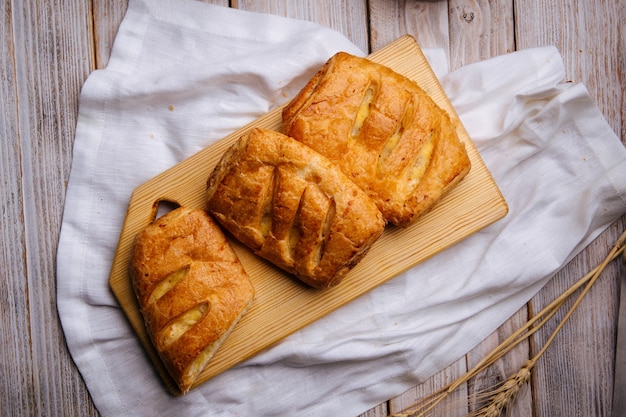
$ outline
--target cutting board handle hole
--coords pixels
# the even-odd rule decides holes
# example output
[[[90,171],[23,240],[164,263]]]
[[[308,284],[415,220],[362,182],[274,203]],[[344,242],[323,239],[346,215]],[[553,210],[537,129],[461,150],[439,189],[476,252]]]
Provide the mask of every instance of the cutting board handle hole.
[[[159,200],[155,202],[156,210],[155,217],[153,221],[174,210],[181,206],[179,205],[181,204],[167,200]]]

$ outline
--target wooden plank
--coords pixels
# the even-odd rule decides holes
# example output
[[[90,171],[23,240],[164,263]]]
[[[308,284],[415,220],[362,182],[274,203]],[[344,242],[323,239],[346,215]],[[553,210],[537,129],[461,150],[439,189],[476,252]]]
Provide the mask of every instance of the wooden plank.
[[[17,416],[26,416],[36,405],[36,392],[33,382],[33,366],[29,343],[24,343],[29,339],[28,296],[27,275],[26,266],[23,261],[26,255],[26,241],[23,223],[14,220],[22,217],[23,211],[21,177],[21,157],[17,109],[17,97],[16,72],[13,36],[13,26],[10,0],[3,0],[0,12],[2,22],[0,26],[0,87],[0,137],[4,138],[0,142],[0,187],[2,191],[0,195],[0,258],[0,311],[3,333],[0,339],[0,387],[0,403],[6,415]]]
[[[370,37],[371,47],[373,51],[377,50],[403,35],[408,34],[414,36],[422,48],[441,48],[449,57],[449,46],[448,1],[423,1],[401,0],[390,1],[386,0],[370,0],[369,5],[370,27]]]
[[[384,417],[388,416],[387,402],[378,405],[372,408],[359,416],[360,417]]]
[[[509,0],[498,0],[494,1],[482,0],[449,0],[450,50],[450,69],[453,70],[461,66],[471,63],[476,62],[515,50],[515,43],[513,29],[513,2]]]
[[[114,40],[121,22],[126,12],[128,5],[128,0],[118,0],[114,1],[106,0],[93,0],[93,25],[92,30],[94,42],[94,59],[93,68],[97,69],[101,69],[107,66]]]
[[[619,74],[619,78],[621,94],[621,106],[619,114],[621,118],[621,123],[617,125],[619,129],[618,131],[621,136],[622,143],[626,144],[626,71],[624,70],[626,67],[626,32],[621,25],[617,42],[618,60],[618,68],[620,68]],[[626,2],[622,1],[618,2],[617,19],[620,22],[624,22],[626,18]]]
[[[296,2],[288,0],[232,0],[232,7],[244,10],[267,13],[292,18],[310,21],[333,29],[341,33],[366,53],[370,51],[368,37],[366,0],[346,0],[339,2],[332,0],[305,0]]]
[[[91,415],[94,409],[81,406],[89,403],[88,394],[66,348],[56,309],[55,262],[58,237],[62,216],[65,187],[69,172],[76,119],[78,93],[89,71],[92,53],[89,23],[91,19],[88,1],[75,0],[65,2],[13,1],[9,4],[5,2],[5,13],[10,11],[11,29],[13,34],[11,59],[15,60],[14,107],[17,123],[14,128],[18,138],[10,142],[18,146],[21,174],[21,189],[15,189],[22,201],[22,213],[10,221],[24,220],[22,243],[25,249],[18,272],[27,275],[22,277],[27,306],[17,305],[20,325],[28,329],[28,338],[19,342],[28,343],[30,352],[18,348],[15,353],[24,357],[15,358],[16,363],[20,363],[25,374],[14,380],[15,373],[7,373],[7,389],[19,398],[15,415],[53,415],[57,414],[78,415]],[[12,277],[14,283],[19,277]]]
[[[508,209],[498,189],[462,126],[428,64],[413,38],[404,37],[369,57],[417,81],[431,97],[457,121],[459,138],[465,143],[472,165],[471,171],[456,188],[441,199],[435,208],[410,227],[404,228],[388,228],[368,253],[367,257],[355,267],[345,279],[345,284],[325,291],[312,290],[301,285],[285,273],[260,260],[248,250],[233,242],[240,259],[253,280],[257,295],[257,301],[199,377],[199,383],[205,381],[327,314],[411,267],[443,250],[504,216]],[[165,200],[189,207],[206,207],[205,187],[207,178],[223,153],[243,132],[252,127],[260,127],[281,130],[280,107],[260,119],[191,157],[134,190],[130,203],[111,272],[110,284],[122,307],[162,376],[166,376],[143,327],[143,323],[128,276],[128,264],[133,241],[137,233],[148,225],[154,218],[157,202]],[[350,280],[351,277],[368,276],[368,279]],[[287,324],[280,318],[292,317]]]

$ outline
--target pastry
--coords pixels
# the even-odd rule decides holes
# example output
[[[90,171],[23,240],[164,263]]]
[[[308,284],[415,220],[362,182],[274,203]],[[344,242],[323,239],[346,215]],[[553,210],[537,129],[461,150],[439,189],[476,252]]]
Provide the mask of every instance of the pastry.
[[[362,258],[384,230],[385,222],[373,201],[326,158],[301,143],[278,132],[254,128],[247,132],[224,154],[208,180],[207,190],[208,210],[231,234],[258,255],[292,274],[313,287],[324,288],[335,286]]]
[[[131,275],[133,286],[145,323],[146,330],[166,368],[183,393],[187,392],[216,351],[225,340],[253,301],[254,289],[248,275],[219,227],[204,210],[180,207],[159,218],[138,234],[134,246],[131,263]]]
[[[416,83],[386,67],[363,58],[340,52],[331,58],[283,110],[283,133],[309,146],[339,165],[342,171],[374,200],[388,222],[401,226],[409,225],[426,212],[447,192],[455,186],[470,170],[470,162],[463,143],[459,140],[455,126],[447,113],[439,107]]]

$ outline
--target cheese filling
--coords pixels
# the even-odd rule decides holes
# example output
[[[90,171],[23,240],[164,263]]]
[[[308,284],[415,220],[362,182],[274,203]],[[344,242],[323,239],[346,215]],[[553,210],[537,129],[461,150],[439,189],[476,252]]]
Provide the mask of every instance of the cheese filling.
[[[408,192],[416,188],[421,181],[429,166],[432,158],[435,147],[436,132],[432,132],[428,140],[425,141],[419,151],[413,163],[410,167],[406,180],[406,186]]]
[[[205,302],[195,306],[183,313],[167,325],[160,331],[159,338],[161,347],[165,349],[177,340],[192,327],[203,318],[209,309],[209,302]]]
[[[176,271],[170,274],[157,284],[153,290],[148,300],[148,305],[152,305],[162,297],[168,292],[186,275],[189,270],[189,264],[183,268]]]
[[[375,89],[373,85],[370,85],[365,91],[362,101],[359,107],[352,128],[351,135],[354,139],[359,136],[364,123],[367,118],[371,112],[371,107],[375,97]]]

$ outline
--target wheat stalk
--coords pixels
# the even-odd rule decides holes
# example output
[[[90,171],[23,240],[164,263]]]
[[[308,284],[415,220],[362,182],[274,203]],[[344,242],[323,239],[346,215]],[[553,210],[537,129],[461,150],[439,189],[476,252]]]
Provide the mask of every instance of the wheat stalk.
[[[588,292],[609,263],[625,251],[626,231],[617,240],[608,254],[600,264],[582,278],[575,283],[505,340],[462,376],[420,401],[410,408],[398,413],[393,413],[388,417],[423,417],[427,415],[450,394],[490,366],[520,343],[525,340],[541,328],[563,305],[568,298],[582,287],[584,287],[580,294],[537,354],[523,365],[519,370],[493,391],[487,404],[471,415],[478,417],[490,417],[500,416],[502,412],[516,397],[520,389],[529,381],[532,370],[547,349]]]
[[[500,387],[496,389],[495,393],[486,406],[482,407],[477,413],[473,414],[477,417],[499,417],[504,409],[508,407],[511,402],[516,398],[519,391],[530,379],[532,369],[535,363],[535,362],[531,360],[521,367],[519,371],[507,379]]]

